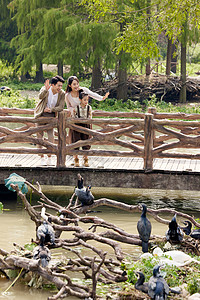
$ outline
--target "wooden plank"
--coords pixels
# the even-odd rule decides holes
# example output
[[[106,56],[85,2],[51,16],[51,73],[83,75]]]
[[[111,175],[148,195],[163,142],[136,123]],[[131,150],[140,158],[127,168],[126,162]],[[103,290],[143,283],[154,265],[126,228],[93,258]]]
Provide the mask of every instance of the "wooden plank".
[[[162,160],[162,164],[160,168],[160,170],[165,170],[169,169],[167,168],[169,161],[169,159],[167,158],[162,158],[164,159],[160,159]]]

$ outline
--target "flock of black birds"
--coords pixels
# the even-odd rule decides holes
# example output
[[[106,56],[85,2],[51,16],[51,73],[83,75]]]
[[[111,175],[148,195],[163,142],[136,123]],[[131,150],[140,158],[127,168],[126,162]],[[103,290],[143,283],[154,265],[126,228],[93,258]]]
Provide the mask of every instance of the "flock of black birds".
[[[141,271],[136,272],[137,278],[138,278],[134,288],[148,294],[152,299],[161,300],[167,299],[169,292],[176,293],[180,293],[180,292],[170,288],[165,280],[160,273],[160,266],[156,265],[153,269],[153,275],[148,282],[145,282],[145,276]],[[46,245],[54,245],[55,241],[55,235],[54,230],[51,224],[51,218],[46,216],[45,215],[45,209],[42,214],[45,220],[37,229],[37,237],[39,241],[39,245],[34,249],[33,254],[33,259],[39,260],[40,264],[44,269],[48,264],[51,259],[51,255],[50,251]],[[171,242],[175,242],[180,243],[183,239],[184,233],[188,235],[197,240],[200,240],[200,229],[194,230],[192,232],[192,223],[188,220],[183,222],[185,227],[181,228],[178,224],[176,218],[176,213],[169,224],[169,227],[166,233],[166,239]],[[137,228],[140,238],[142,242],[142,250],[144,253],[148,252],[149,241],[151,234],[152,227],[150,222],[146,215],[147,211],[147,208],[145,204],[141,204],[142,208],[142,213],[140,218],[137,223]],[[77,186],[75,189],[75,193],[80,201],[82,206],[87,205],[91,205],[94,201],[94,197],[91,192],[91,186],[84,187],[83,181],[83,177],[78,173],[78,179]]]
[[[156,265],[153,270],[153,275],[148,282],[145,282],[145,275],[141,272],[136,272],[137,277],[138,279],[135,285],[136,289],[148,294],[152,299],[161,300],[167,299],[169,292],[178,293],[180,292],[170,288],[167,283],[159,272],[160,266]],[[165,235],[167,240],[173,243],[180,243],[183,239],[184,233],[189,236],[196,240],[200,240],[200,229],[196,229],[192,231],[192,223],[187,220],[182,223],[186,226],[181,229],[177,222],[176,215],[175,214],[169,224],[169,227]],[[152,227],[151,224],[146,215],[147,211],[147,208],[145,204],[142,204],[142,213],[140,218],[137,224],[137,228],[140,238],[142,242],[142,249],[143,253],[148,252],[148,245]]]
[[[41,225],[37,228],[37,237],[39,241],[39,245],[34,248],[33,253],[33,259],[38,260],[40,264],[43,268],[47,267],[48,264],[51,259],[51,253],[47,246],[49,244],[53,246],[55,242],[55,233],[53,228],[51,224],[51,218],[46,216],[45,213],[45,208],[43,207],[41,212],[41,216],[45,219]],[[91,184],[84,188],[83,178],[79,173],[78,175],[78,179],[77,186],[75,189],[75,193],[80,201],[82,206],[87,205],[91,205],[94,201],[94,197],[91,192]]]
[[[200,229],[196,229],[192,231],[192,224],[191,222],[187,220],[183,222],[184,226],[185,224],[186,226],[182,228],[178,225],[176,217],[176,214],[175,214],[169,224],[169,227],[166,233],[166,237],[167,241],[178,243],[182,241],[184,236],[184,233],[189,236],[195,239],[196,240],[200,240]],[[140,238],[142,242],[142,249],[143,253],[148,252],[148,245],[151,233],[152,226],[146,215],[147,211],[147,208],[145,204],[141,204],[142,206],[142,213],[140,218],[137,224],[137,228],[139,235]]]

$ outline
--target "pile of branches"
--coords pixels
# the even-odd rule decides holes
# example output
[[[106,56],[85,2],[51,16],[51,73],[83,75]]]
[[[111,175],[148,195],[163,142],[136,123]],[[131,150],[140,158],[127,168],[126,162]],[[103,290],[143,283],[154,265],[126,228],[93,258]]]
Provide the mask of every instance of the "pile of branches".
[[[125,263],[125,258],[128,255],[122,251],[121,243],[141,246],[139,235],[126,232],[121,228],[102,219],[95,216],[86,215],[86,212],[100,206],[105,205],[123,210],[132,213],[141,211],[141,207],[136,205],[130,205],[105,198],[95,200],[93,204],[86,206],[80,205],[74,193],[69,202],[68,206],[64,207],[52,201],[45,196],[42,191],[39,183],[35,186],[25,180],[25,182],[33,191],[41,197],[36,206],[32,206],[27,199],[25,194],[20,191],[17,185],[12,184],[12,187],[24,203],[25,209],[36,226],[36,231],[43,221],[41,214],[41,210],[44,206],[46,210],[46,216],[51,219],[52,225],[55,232],[55,243],[52,245],[48,245],[50,251],[54,248],[62,248],[66,253],[69,258],[67,262],[62,261],[60,266],[52,262],[46,268],[42,267],[38,260],[33,259],[33,254],[30,250],[19,253],[14,251],[10,253],[0,248],[0,271],[5,273],[11,269],[24,270],[19,274],[23,275],[31,272],[56,286],[58,293],[48,298],[53,300],[67,297],[70,295],[82,299],[90,298],[97,299],[98,297],[96,292],[97,282],[108,284],[123,282],[127,281],[127,274],[121,270],[121,262]],[[195,226],[199,227],[199,224],[189,215],[170,209],[148,209],[148,213],[157,221],[168,225],[169,221],[160,217],[159,214],[167,213],[173,215],[176,213],[179,216],[192,222]],[[76,277],[78,271],[84,279],[90,279],[91,284],[89,285],[73,282],[72,277],[69,273],[74,272]],[[152,236],[150,242],[155,244],[157,240],[161,240],[165,241],[165,237],[157,236]],[[101,244],[107,245],[112,249],[107,253],[101,249]],[[72,233],[72,238],[62,238],[62,232],[68,232]],[[84,230],[81,226],[82,223],[90,225],[88,230]],[[97,247],[87,241],[95,241],[98,245]],[[37,237],[31,241],[39,244]],[[86,249],[92,256],[84,255]],[[80,252],[76,247],[82,247],[83,251]],[[101,228],[107,231],[102,232]],[[135,290],[135,295],[139,292]],[[21,247],[22,251],[25,248]],[[97,228],[99,229],[97,234]]]
[[[127,99],[130,99],[134,101],[138,101],[142,103],[146,99],[151,100],[152,95],[156,95],[156,99],[162,100],[166,102],[179,102],[179,97],[182,84],[180,77],[160,75],[156,73],[152,73],[148,79],[141,75],[129,76],[127,83],[127,88],[128,90],[127,95]],[[186,81],[187,101],[191,102],[200,101],[200,80],[193,78],[188,77]],[[108,91],[111,93],[109,97],[113,98],[117,98],[117,94],[118,80],[116,79],[105,82],[102,88],[98,89],[97,92],[103,95]]]

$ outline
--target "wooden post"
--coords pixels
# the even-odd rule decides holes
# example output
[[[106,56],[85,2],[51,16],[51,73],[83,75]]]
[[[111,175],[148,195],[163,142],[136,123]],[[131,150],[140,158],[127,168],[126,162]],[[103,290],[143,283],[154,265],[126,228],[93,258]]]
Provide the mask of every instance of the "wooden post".
[[[144,170],[148,171],[153,169],[153,114],[151,114],[147,113],[146,115],[145,113],[144,124]]]
[[[154,119],[157,112],[156,107],[149,107],[148,109],[148,113],[153,115],[153,117]],[[154,148],[155,135],[155,131],[156,130],[152,129],[153,133],[152,132],[153,138],[153,146]]]
[[[65,167],[66,153],[65,155],[66,140],[66,136],[65,119],[65,111],[64,113],[63,111],[58,113],[58,123],[57,127],[58,131],[58,142],[57,159],[57,167]]]

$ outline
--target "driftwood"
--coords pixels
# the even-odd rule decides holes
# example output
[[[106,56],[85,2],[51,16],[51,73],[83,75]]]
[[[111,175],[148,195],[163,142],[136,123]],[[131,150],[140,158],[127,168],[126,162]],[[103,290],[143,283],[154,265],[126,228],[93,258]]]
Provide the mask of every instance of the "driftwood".
[[[24,276],[30,272],[42,277],[46,281],[50,282],[56,286],[58,291],[54,296],[49,297],[50,300],[68,297],[70,295],[83,299],[87,298],[98,299],[96,292],[97,283],[100,281],[106,284],[126,281],[128,276],[120,269],[121,262],[125,262],[128,254],[124,253],[120,243],[130,244],[140,246],[141,242],[138,234],[128,233],[121,228],[96,216],[81,215],[88,211],[100,206],[104,205],[117,208],[132,213],[141,211],[140,205],[130,205],[105,198],[95,200],[93,204],[89,206],[80,206],[75,198],[75,194],[73,194],[67,206],[63,207],[47,198],[43,193],[39,184],[35,186],[25,180],[25,182],[40,198],[38,205],[34,206],[30,205],[25,195],[21,193],[17,185],[12,185],[18,194],[24,204],[25,208],[31,219],[36,224],[36,230],[42,221],[41,210],[42,206],[46,208],[46,216],[51,218],[56,237],[54,245],[48,245],[51,252],[54,248],[61,248],[68,253],[68,258],[67,262],[62,262],[62,267],[52,262],[46,268],[42,268],[37,260],[33,260],[33,253],[30,251],[26,252],[24,248],[15,243],[16,250],[10,253],[0,248],[0,253],[3,258],[0,258],[0,270],[6,273],[10,269],[17,269],[23,271]],[[170,222],[159,215],[164,213],[172,216],[176,213],[177,217],[186,220],[190,220],[195,226],[200,227],[200,224],[195,221],[192,216],[170,209],[158,209],[156,210],[148,208],[148,214],[152,216],[158,222],[168,225]],[[90,285],[74,283],[67,272],[79,272],[84,278],[92,280]],[[157,240],[161,241],[165,241],[165,237],[161,236],[151,236],[150,241],[155,244]],[[84,256],[76,247],[78,246],[84,249],[88,249],[92,256]],[[72,232],[72,238],[62,238],[62,231]],[[101,244],[105,244],[110,248],[110,252],[106,252],[101,249]],[[82,223],[88,224],[88,231],[84,230],[81,226]],[[183,242],[186,248],[190,245],[186,238]],[[93,245],[88,241],[95,241],[99,246]],[[36,238],[32,237],[36,244],[39,242]],[[194,245],[193,250],[198,250]],[[97,228],[99,229],[97,234]]]
[[[134,101],[139,101],[143,102],[144,99],[150,99],[152,95],[156,95],[156,98],[161,100],[173,102],[179,102],[179,96],[182,85],[182,83],[179,76],[167,76],[152,72],[147,81],[147,76],[137,75],[133,76],[129,76],[126,83],[128,92],[127,99],[130,99]],[[187,97],[188,101],[198,101],[200,96],[200,80],[197,78],[192,78],[188,77],[186,81]],[[117,98],[117,94],[118,80],[113,78],[113,80],[107,81],[103,83],[103,87],[95,91],[103,95],[109,90],[111,98]]]

